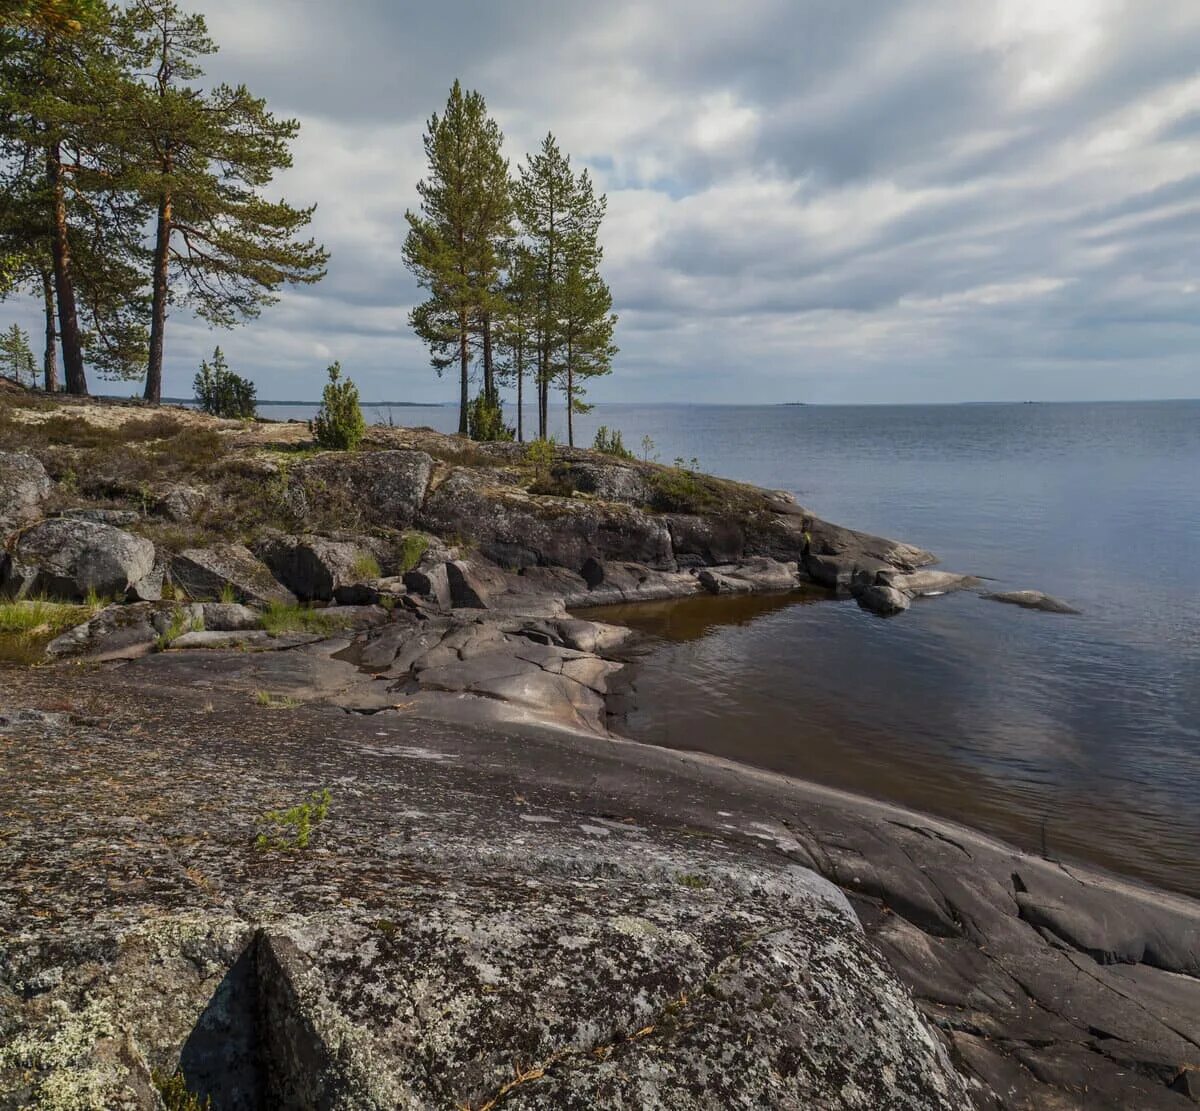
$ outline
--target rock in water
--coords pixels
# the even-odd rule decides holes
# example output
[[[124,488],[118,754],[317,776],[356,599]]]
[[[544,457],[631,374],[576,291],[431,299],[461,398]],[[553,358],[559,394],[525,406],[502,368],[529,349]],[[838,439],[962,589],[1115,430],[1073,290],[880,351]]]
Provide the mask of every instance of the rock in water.
[[[876,583],[854,589],[854,596],[861,608],[883,616],[891,616],[907,611],[911,604],[909,595],[891,586]]]
[[[82,600],[92,592],[103,598],[121,597],[153,574],[155,563],[155,547],[150,541],[103,523],[71,518],[57,518],[41,522],[25,531],[15,545],[7,574],[6,590],[19,596],[42,595],[76,601]]]
[[[1078,615],[1080,611],[1065,602],[1047,595],[1039,591],[1025,590],[1019,591],[983,594],[984,598],[1006,604],[1016,605],[1028,609],[1057,614]]]
[[[51,482],[41,463],[32,456],[21,453],[0,452],[0,547],[12,531],[37,520],[41,515],[42,506],[51,489]]]

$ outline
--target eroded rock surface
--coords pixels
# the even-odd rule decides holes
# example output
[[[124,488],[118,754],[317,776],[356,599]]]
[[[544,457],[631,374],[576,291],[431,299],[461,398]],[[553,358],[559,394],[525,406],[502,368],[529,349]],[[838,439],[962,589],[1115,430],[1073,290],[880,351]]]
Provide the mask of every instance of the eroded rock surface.
[[[0,547],[11,532],[40,518],[43,505],[50,492],[52,484],[42,464],[31,455],[14,452],[0,452]]]
[[[259,706],[255,691],[276,688],[284,675],[336,702],[362,672],[314,647],[286,653],[165,653],[122,666],[116,674],[90,670],[14,672],[0,717],[0,807],[7,835],[0,842],[0,1106],[20,1106],[53,1087],[96,1094],[100,1106],[146,1106],[149,1071],[183,1069],[194,1091],[326,1092],[329,1106],[483,1106],[520,1076],[503,1101],[516,1107],[881,1107],[1175,1109],[1194,1106],[1187,1085],[1200,1064],[1197,903],[1028,856],[945,822],[696,756],[562,733],[434,724],[400,707],[350,715],[316,701],[289,709]],[[305,850],[256,850],[266,811],[289,807],[328,786],[332,805]],[[837,897],[810,878],[815,870],[845,893],[866,931],[860,935]],[[892,972],[907,985],[932,1028],[918,1022]]]
[[[970,1098],[943,1045],[874,949],[841,893],[806,869],[722,843],[478,790],[457,780],[461,758],[437,736],[418,736],[375,717],[334,741],[316,765],[288,739],[298,722],[261,710],[257,729],[223,715],[217,748],[161,734],[155,754],[86,725],[20,721],[4,737],[20,741],[12,769],[28,776],[23,803],[3,784],[0,795],[13,835],[0,844],[0,924],[7,939],[0,988],[0,1108],[59,1098],[80,1106],[154,1108],[153,1074],[182,1070],[189,1089],[222,1107],[303,1106],[370,1108],[484,1107],[502,1094],[511,1107],[745,1108],[814,1106],[958,1111]],[[299,799],[316,786],[331,787],[331,807],[304,850],[256,848],[264,811]],[[53,835],[35,817],[51,764],[60,821]],[[87,782],[102,768],[109,779],[104,799],[94,799]]]
[[[184,550],[173,557],[171,564],[172,576],[190,598],[201,600],[217,600],[230,591],[239,602],[266,605],[274,602],[283,605],[295,604],[296,596],[275,579],[267,567],[257,559],[249,549],[240,544],[223,544],[204,549]]]

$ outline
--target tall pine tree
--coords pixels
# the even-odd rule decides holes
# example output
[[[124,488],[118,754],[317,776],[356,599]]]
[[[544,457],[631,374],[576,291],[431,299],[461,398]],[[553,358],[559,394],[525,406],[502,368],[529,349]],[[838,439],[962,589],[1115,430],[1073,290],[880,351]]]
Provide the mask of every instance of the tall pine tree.
[[[119,118],[126,83],[108,8],[83,0],[37,0],[6,5],[0,17],[0,157],[3,161],[4,188],[0,224],[4,255],[21,258],[22,266],[8,276],[19,285],[40,284],[45,294],[44,274],[51,273],[67,390],[86,395],[85,352],[107,373],[122,377],[138,373],[141,324],[139,259],[144,213],[123,182],[125,154],[114,140],[114,120]],[[49,343],[45,369],[50,374],[52,347]]]
[[[612,298],[598,271],[602,255],[598,236],[607,201],[596,193],[586,170],[576,176],[552,135],[547,135],[538,154],[527,157],[514,193],[529,258],[535,308],[533,322],[539,418],[539,438],[547,436],[549,392],[556,383],[566,396],[568,439],[573,446],[573,416],[585,409],[583,380],[609,373],[616,349],[611,342],[616,319],[611,312]]]
[[[429,297],[412,311],[409,322],[431,350],[431,364],[440,374],[457,361],[460,381],[460,435],[469,434],[470,368],[472,345],[477,337],[484,357],[484,393],[495,400],[492,336],[493,321],[503,310],[500,278],[505,246],[512,234],[512,202],[509,189],[508,165],[502,154],[503,137],[496,122],[487,115],[486,102],[478,92],[465,92],[456,79],[442,116],[433,115],[428,124],[424,143],[429,175],[418,184],[420,212],[406,212],[409,230],[404,247],[405,262]]]
[[[222,328],[258,314],[283,284],[314,283],[324,277],[328,254],[316,241],[297,238],[310,223],[314,210],[266,199],[260,194],[278,171],[292,165],[289,144],[299,132],[297,120],[278,120],[244,87],[219,86],[206,94],[188,83],[202,76],[199,60],[217,51],[202,16],[183,13],[173,0],[133,0],[122,18],[139,78],[130,92],[131,111],[124,112],[123,147],[133,155],[132,189],[154,209],[155,226],[151,266],[151,319],[145,398],[160,401],[166,324],[169,306],[176,296],[188,303],[202,318]]]

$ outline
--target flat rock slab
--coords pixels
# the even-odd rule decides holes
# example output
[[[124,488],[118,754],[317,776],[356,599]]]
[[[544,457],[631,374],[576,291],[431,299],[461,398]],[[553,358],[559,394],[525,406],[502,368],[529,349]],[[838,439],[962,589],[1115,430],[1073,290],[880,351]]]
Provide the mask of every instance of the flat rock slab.
[[[71,1078],[98,1076],[115,1060],[171,1071],[183,1054],[187,1076],[253,1076],[207,1063],[199,1046],[246,1044],[229,1033],[236,997],[265,1008],[283,1060],[308,1063],[347,1086],[390,1077],[394,1105],[443,1106],[443,1074],[477,1108],[527,1069],[503,1102],[519,1106],[941,1107],[945,1098],[913,1052],[920,1076],[894,1071],[887,1038],[905,1022],[872,1025],[891,997],[874,952],[913,990],[919,1006],[971,1086],[949,1095],[952,1107],[1186,1110],[1190,1075],[1200,1068],[1200,980],[1188,972],[1200,905],[1027,855],[945,822],[697,756],[611,740],[497,725],[481,709],[518,707],[450,692],[416,692],[394,709],[366,716],[308,704],[282,713],[259,706],[253,694],[385,685],[338,658],[350,639],[278,653],[164,653],[110,671],[78,669],[6,673],[0,792],[0,934],[13,940],[0,973],[0,1012],[39,1071],[22,1083],[43,1083],[52,1060],[67,1061]],[[814,918],[777,885],[790,864],[817,871],[848,895],[873,947],[862,954],[828,900],[830,937],[804,936]],[[254,853],[264,811],[293,806],[324,786],[332,789],[332,809],[305,852]],[[808,1005],[837,1033],[841,1086],[820,1096],[802,1086],[831,1059]],[[861,989],[842,975],[839,952],[870,972],[869,1015],[842,1009]],[[671,937],[672,962],[653,983],[642,975],[660,949],[656,929]],[[414,717],[431,700],[461,711],[463,726]],[[88,1030],[113,1030],[137,1052],[109,1057]],[[103,1014],[81,1009],[83,977],[113,1003]],[[272,1083],[310,1084],[313,1072],[280,1065]],[[401,1047],[414,1044],[446,1069],[425,1073]],[[662,1104],[651,1082],[659,1064],[677,1104]],[[573,980],[615,984],[603,1006]],[[704,1105],[693,1086],[699,1076],[722,1097]],[[283,997],[261,1002],[262,968]],[[879,1076],[903,1091],[869,1089]],[[617,962],[619,981],[596,980]],[[523,953],[541,955],[532,977]],[[794,1012],[799,1026],[774,1025]]]
[[[363,718],[350,746],[335,740],[323,755],[353,762],[325,772],[331,805],[305,850],[256,848],[264,812],[307,796],[314,767],[293,762],[301,712],[225,720],[232,748],[168,738],[155,752],[105,732],[21,725],[22,797],[0,784],[0,800],[13,832],[0,846],[0,923],[7,939],[0,991],[6,1038],[0,1056],[0,1104],[70,1097],[72,1106],[155,1108],[151,1072],[182,1068],[189,1089],[222,1107],[299,1106],[392,1108],[481,1107],[502,1095],[512,1107],[630,1107],[672,1109],[790,1107],[959,1111],[970,1097],[941,1043],[868,940],[841,893],[805,869],[709,842],[549,807],[534,809],[503,798],[473,799],[445,780],[459,758]],[[52,837],[31,803],[52,780],[61,822]],[[102,768],[108,778],[103,802],[90,786]],[[435,777],[414,791],[411,776]]]

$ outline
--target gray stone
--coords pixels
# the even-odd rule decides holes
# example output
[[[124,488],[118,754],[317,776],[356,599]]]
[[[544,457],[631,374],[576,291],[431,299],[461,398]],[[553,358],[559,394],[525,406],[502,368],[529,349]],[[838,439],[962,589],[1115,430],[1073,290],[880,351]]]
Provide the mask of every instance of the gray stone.
[[[357,507],[364,523],[393,528],[404,528],[413,524],[424,502],[433,470],[433,460],[428,454],[418,451],[393,450],[328,453],[305,462],[293,469],[293,478],[303,483],[309,491],[309,497],[326,492],[335,492]]]
[[[719,565],[736,563],[741,560],[745,550],[746,542],[744,529],[737,520],[731,517],[672,514],[664,517],[669,529],[676,558],[694,556],[704,565]]]
[[[154,648],[163,629],[174,623],[178,629],[185,629],[190,619],[188,608],[182,606],[145,602],[128,605],[115,605],[105,608],[88,621],[64,633],[50,643],[46,655],[51,659],[78,658],[108,659],[138,657]]]
[[[275,578],[303,601],[331,601],[340,590],[361,585],[372,576],[364,567],[366,561],[376,558],[364,545],[351,541],[334,540],[317,536],[277,536],[266,540],[256,546],[255,553],[270,569]],[[377,594],[370,602],[379,600]]]
[[[261,628],[262,616],[260,612],[243,605],[232,603],[207,602],[200,606],[203,626],[206,630],[227,632],[256,630]]]
[[[258,605],[278,604],[293,605],[297,600],[294,594],[276,581],[266,566],[255,558],[248,548],[237,544],[223,544],[204,549],[188,549],[177,554],[172,558],[171,573],[174,579],[190,598],[198,600],[218,599],[230,589],[238,601]]]
[[[579,491],[588,493],[601,500],[625,503],[636,506],[644,506],[650,503],[652,491],[640,470],[634,465],[596,461],[572,462],[556,467],[555,472],[568,478]]]
[[[890,616],[905,612],[911,606],[911,600],[909,595],[891,586],[877,583],[854,589],[854,596],[860,607],[871,612],[884,616]]]
[[[180,523],[191,521],[204,506],[206,499],[206,491],[197,487],[180,484],[170,484],[159,488],[154,508],[156,513],[172,521]]]
[[[10,452],[0,452],[0,548],[13,530],[37,521],[42,515],[42,509],[53,485],[40,461],[29,454]]]
[[[453,608],[488,609],[493,598],[507,591],[507,581],[502,571],[479,561],[460,561],[445,563],[451,601]]]
[[[8,573],[8,591],[19,596],[42,595],[76,601],[82,600],[92,592],[103,598],[124,597],[131,587],[151,574],[155,565],[155,547],[150,541],[104,524],[56,517],[33,526],[22,533],[14,547]]]
[[[1048,613],[1071,615],[1077,615],[1081,612],[1067,603],[1038,591],[1025,590],[1011,592],[989,593],[982,595],[985,599]]]
[[[404,574],[403,581],[405,588],[411,593],[428,599],[444,609],[450,609],[453,604],[446,563],[442,563],[435,566],[421,566]]]
[[[429,494],[421,519],[423,527],[442,534],[459,535],[476,542],[484,550],[495,553],[498,545],[513,545],[537,556],[537,562],[579,570],[589,558],[634,561],[661,570],[675,570],[670,535],[662,520],[633,507],[622,504],[532,496],[512,487],[489,483],[485,474],[459,467]]]
[[[947,593],[977,587],[981,580],[973,576],[926,569],[911,572],[893,571],[880,572],[878,578],[882,582],[912,596],[927,596]]]
[[[101,508],[74,508],[63,511],[60,516],[68,519],[89,521],[108,525],[118,528],[125,528],[138,522],[141,518],[141,514],[135,510],[128,510]]]

